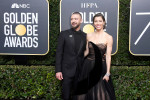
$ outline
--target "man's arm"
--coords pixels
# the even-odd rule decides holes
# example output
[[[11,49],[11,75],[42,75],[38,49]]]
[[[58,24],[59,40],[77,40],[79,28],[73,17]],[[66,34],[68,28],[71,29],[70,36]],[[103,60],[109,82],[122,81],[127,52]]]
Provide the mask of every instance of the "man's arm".
[[[62,31],[59,35],[58,40],[56,52],[56,65],[55,63],[56,69],[55,67],[56,77],[57,79],[62,80],[63,79],[62,72],[62,60],[63,54],[64,40],[64,34]]]
[[[56,65],[55,72],[62,72],[61,68],[62,60],[63,53],[64,41],[64,34],[62,31],[59,35],[57,44],[56,53],[56,62],[55,67]]]

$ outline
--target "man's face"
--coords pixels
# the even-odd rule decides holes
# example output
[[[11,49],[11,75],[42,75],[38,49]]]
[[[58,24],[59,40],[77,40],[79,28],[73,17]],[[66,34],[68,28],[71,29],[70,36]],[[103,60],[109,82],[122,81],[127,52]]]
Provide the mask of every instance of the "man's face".
[[[71,24],[72,28],[76,29],[77,28],[79,27],[82,22],[81,16],[78,14],[73,14],[71,17]]]

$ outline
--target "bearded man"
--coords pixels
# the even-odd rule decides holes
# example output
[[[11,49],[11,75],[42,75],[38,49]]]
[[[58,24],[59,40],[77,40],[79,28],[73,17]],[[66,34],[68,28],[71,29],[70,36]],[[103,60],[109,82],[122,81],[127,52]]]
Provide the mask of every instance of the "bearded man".
[[[78,12],[73,12],[71,16],[71,26],[72,28],[61,32],[59,35],[56,52],[56,67],[55,71],[56,73],[56,77],[58,80],[62,80],[62,91],[63,99],[66,100],[71,100],[70,95],[71,95],[71,91],[73,86],[73,83],[75,78],[75,74],[78,69],[78,68],[83,62],[84,56],[84,52],[86,48],[86,34],[80,30],[80,26],[82,22],[82,17],[80,13]]]

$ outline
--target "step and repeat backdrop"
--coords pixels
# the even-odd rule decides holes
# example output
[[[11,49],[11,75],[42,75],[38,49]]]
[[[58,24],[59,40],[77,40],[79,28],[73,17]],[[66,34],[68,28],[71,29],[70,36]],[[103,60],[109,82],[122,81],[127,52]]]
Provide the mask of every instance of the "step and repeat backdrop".
[[[44,55],[48,53],[49,49],[49,5],[47,0],[1,0],[0,7],[0,54],[3,55]]]
[[[98,13],[102,13],[104,16],[106,20],[106,32],[113,36],[113,46],[112,55],[116,53],[117,53],[118,47],[118,38],[119,16],[119,1],[117,0],[61,0],[60,3],[60,30],[62,31],[71,28],[70,25],[70,18],[72,13],[75,12],[80,12],[82,16],[83,22],[81,25],[81,30],[88,34],[92,32],[94,32],[94,28],[92,24],[93,23],[92,20],[93,16]]]
[[[0,55],[46,55],[49,50],[49,5],[48,0],[1,0],[0,7]],[[70,17],[73,12],[80,12],[82,16],[83,20],[81,27],[82,30],[88,34],[94,32],[94,28],[92,24],[92,19],[94,15],[98,13],[102,13],[106,20],[106,27],[105,31],[113,36],[114,41],[113,46],[112,55],[116,54],[118,49],[118,40],[119,18],[119,0],[64,0],[60,0],[60,31],[62,31],[71,28],[70,21]],[[130,13],[129,46],[129,50],[132,55],[139,56],[150,56],[149,40],[150,38],[149,34],[150,32],[150,0],[131,0],[130,7]]]
[[[130,53],[134,55],[145,56],[150,56],[150,42],[149,44],[150,36],[150,0],[131,0],[130,9],[130,34],[129,38],[130,36],[129,45],[130,43],[129,47]]]

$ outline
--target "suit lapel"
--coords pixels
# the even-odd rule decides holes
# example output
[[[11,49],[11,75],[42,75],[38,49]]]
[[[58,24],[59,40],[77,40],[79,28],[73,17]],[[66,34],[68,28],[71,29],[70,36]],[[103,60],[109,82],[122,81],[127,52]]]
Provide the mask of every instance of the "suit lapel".
[[[75,41],[74,36],[71,30],[69,30],[69,38],[71,42],[72,46],[72,48],[75,54]],[[81,36],[84,34],[82,32],[80,36],[81,41],[78,52],[77,53],[77,57],[79,55],[81,51],[84,44],[84,40],[83,37],[85,36]]]
[[[77,55],[77,57],[80,53],[80,52],[82,49],[84,42],[81,35],[83,34],[81,33],[80,37],[81,41]]]

